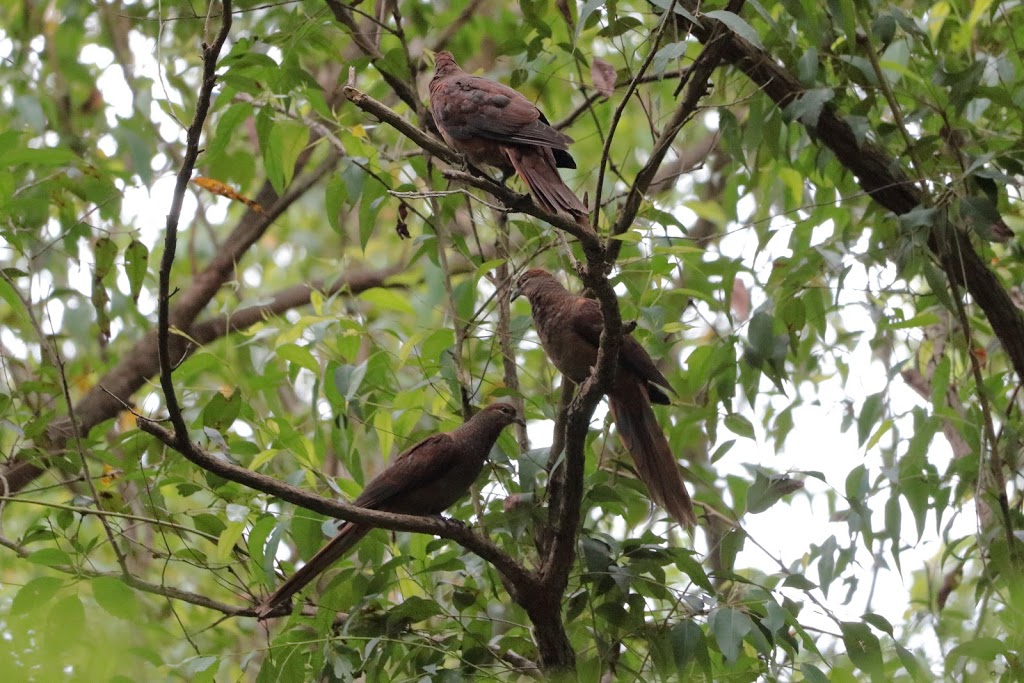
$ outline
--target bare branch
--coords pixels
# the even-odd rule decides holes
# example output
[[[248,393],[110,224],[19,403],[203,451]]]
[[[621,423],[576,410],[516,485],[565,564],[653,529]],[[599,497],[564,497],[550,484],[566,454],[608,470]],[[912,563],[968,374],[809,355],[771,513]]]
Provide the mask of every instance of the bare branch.
[[[214,43],[203,48],[203,77],[193,120],[187,131],[186,153],[177,177],[170,210],[166,219],[164,248],[159,273],[158,317],[157,347],[160,366],[160,383],[164,392],[167,409],[179,438],[187,439],[187,429],[174,388],[172,374],[174,364],[170,352],[170,273],[175,257],[178,225],[184,197],[199,151],[200,138],[209,109],[216,78],[217,59],[229,33],[232,23],[231,0],[223,0],[222,24]]]

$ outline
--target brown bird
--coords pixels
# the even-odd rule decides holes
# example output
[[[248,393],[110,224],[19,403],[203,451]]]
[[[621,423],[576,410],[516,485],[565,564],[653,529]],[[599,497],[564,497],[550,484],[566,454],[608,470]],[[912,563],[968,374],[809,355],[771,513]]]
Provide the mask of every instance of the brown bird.
[[[631,454],[639,477],[646,485],[653,499],[682,524],[691,527],[696,523],[696,517],[676,460],[652,409],[652,402],[667,405],[671,402],[663,388],[672,391],[671,386],[645,349],[628,333],[621,341],[617,370],[607,396],[620,439]],[[603,329],[603,318],[598,302],[569,292],[551,273],[535,267],[519,276],[511,298],[525,295],[530,301],[534,323],[543,348],[556,368],[574,383],[581,384],[588,378],[596,362],[600,336]]]
[[[403,452],[385,469],[374,477],[354,502],[356,506],[395,513],[421,516],[438,515],[465,495],[482,470],[484,463],[502,430],[512,423],[525,424],[510,404],[494,403],[480,410],[462,425],[451,432],[435,434],[419,442]],[[319,575],[348,551],[374,527],[370,525],[339,521],[339,532],[301,568],[256,607],[255,614],[261,620]]]
[[[469,75],[458,66],[450,52],[443,51],[436,54],[434,75],[429,86],[431,112],[442,137],[454,149],[465,155],[471,164],[492,166],[502,171],[504,180],[515,171],[526,183],[541,206],[553,213],[563,212],[578,219],[585,219],[588,212],[586,207],[561,179],[557,168],[577,168],[567,150],[572,138],[554,129],[536,106],[514,89],[492,80]]]

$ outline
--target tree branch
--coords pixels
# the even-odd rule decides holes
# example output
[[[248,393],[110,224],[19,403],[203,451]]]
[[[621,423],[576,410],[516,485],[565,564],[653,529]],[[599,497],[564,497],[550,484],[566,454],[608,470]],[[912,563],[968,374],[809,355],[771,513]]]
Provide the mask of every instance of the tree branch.
[[[312,511],[342,520],[366,524],[395,531],[407,531],[434,535],[451,540],[489,562],[511,583],[515,590],[526,594],[538,590],[537,579],[527,569],[489,540],[476,533],[460,521],[445,518],[395,514],[359,507],[348,503],[325,498],[267,476],[230,463],[202,450],[188,439],[187,433],[184,438],[145,418],[139,418],[136,423],[140,429],[152,435],[202,469],[234,482]]]
[[[184,197],[199,151],[200,138],[209,110],[213,89],[216,83],[216,69],[220,52],[227,39],[232,23],[231,0],[222,0],[222,24],[214,43],[203,47],[203,78],[196,104],[194,116],[186,134],[186,153],[177,177],[170,210],[166,219],[164,248],[159,273],[157,347],[160,369],[159,377],[169,415],[179,439],[187,439],[187,429],[175,391],[172,374],[175,362],[170,355],[170,273],[175,257],[178,225]]]
[[[510,209],[533,216],[575,237],[580,243],[586,253],[598,256],[601,251],[600,242],[596,236],[585,230],[570,217],[546,212],[537,205],[529,195],[519,194],[491,179],[452,169],[446,169],[443,173],[444,177],[464,183],[485,191],[497,198]],[[359,108],[396,129],[427,152],[456,167],[465,167],[465,159],[440,141],[413,125],[382,103],[348,85],[343,90],[348,99]]]
[[[655,144],[647,161],[636,177],[611,231],[611,235],[620,235],[629,230],[647,192],[676,137],[684,125],[693,115],[701,98],[706,94],[710,76],[721,62],[725,48],[726,33],[732,33],[720,24],[713,29],[703,50],[683,77],[688,84],[683,97]],[[611,240],[608,246],[608,259],[609,265],[616,260],[622,246],[622,240]],[[737,14],[742,7],[744,0],[730,0],[727,10]]]
[[[841,164],[852,172],[866,192],[880,205],[898,215],[906,214],[921,205],[913,180],[907,176],[896,159],[885,150],[867,141],[859,142],[852,129],[834,106],[826,105],[822,110],[815,126],[808,126],[809,133],[822,145],[830,149]],[[950,271],[965,287],[984,312],[1019,377],[1024,379],[1024,319],[1005,289],[974,248],[966,234],[955,230],[957,262]],[[800,98],[805,90],[797,78],[777,63],[775,58],[727,30],[722,37],[723,58],[741,71],[781,108]],[[702,19],[701,25],[692,25],[683,17],[677,16],[676,21],[706,43],[714,36],[713,27],[719,23],[707,17]],[[929,242],[929,248],[942,259],[940,244],[933,235]],[[695,0],[685,0],[681,3],[690,12],[699,11]]]

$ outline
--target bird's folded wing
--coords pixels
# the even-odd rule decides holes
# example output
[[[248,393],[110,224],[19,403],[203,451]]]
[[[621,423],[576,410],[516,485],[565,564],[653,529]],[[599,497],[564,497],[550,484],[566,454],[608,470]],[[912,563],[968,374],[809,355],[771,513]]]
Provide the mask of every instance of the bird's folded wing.
[[[452,437],[447,433],[437,433],[419,442],[400,454],[396,458],[388,467],[372,480],[354,502],[357,506],[380,509],[391,499],[402,496],[411,490],[425,487],[439,479],[451,470],[457,459]]]
[[[442,114],[442,123],[456,138],[483,137],[502,142],[544,146],[556,149],[565,150],[572,139],[548,125],[535,105],[513,89],[483,78],[471,77],[440,89],[431,99],[440,99]]]
[[[645,381],[665,388],[674,393],[670,383],[641,344],[629,334],[623,336],[620,348],[620,363],[630,372]],[[603,319],[599,303],[595,300],[579,297],[574,307],[572,319],[572,328],[584,341],[596,348],[600,341],[600,335],[603,329]]]

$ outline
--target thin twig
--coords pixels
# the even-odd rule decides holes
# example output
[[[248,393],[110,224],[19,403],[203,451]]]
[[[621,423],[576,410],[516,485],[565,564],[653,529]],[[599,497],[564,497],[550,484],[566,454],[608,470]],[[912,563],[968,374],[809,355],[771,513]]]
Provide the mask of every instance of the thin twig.
[[[596,232],[598,228],[605,172],[610,159],[611,145],[614,139],[616,130],[626,107],[633,95],[641,79],[645,74],[658,50],[661,39],[670,22],[677,0],[673,0],[662,18],[653,38],[651,47],[637,72],[631,80],[626,90],[614,112],[598,166],[598,177],[595,190],[594,209],[592,221],[592,229]]]
[[[160,367],[160,382],[165,398],[165,403],[178,440],[187,441],[187,427],[175,391],[172,375],[173,368],[170,353],[170,276],[175,256],[178,226],[184,197],[192,172],[199,154],[199,142],[209,109],[216,78],[217,59],[228,36],[232,23],[231,0],[223,0],[222,24],[213,45],[203,45],[203,77],[197,101],[193,120],[187,131],[186,153],[178,174],[170,211],[166,219],[164,248],[159,273],[158,318],[157,344]]]
[[[64,363],[57,346],[44,332],[31,306],[30,302],[15,286],[8,273],[0,270],[0,275],[15,293],[25,310],[31,324],[38,337],[42,353],[50,357],[50,361],[58,370],[62,393],[68,413],[68,417],[76,434],[80,434],[77,417],[74,411],[74,403],[71,397]],[[78,437],[74,439],[75,450],[82,468],[82,475],[89,489],[92,499],[98,510],[102,510],[101,499],[89,471],[89,465],[81,439]],[[123,574],[127,576],[129,572],[126,559],[105,517],[101,515],[99,518]],[[93,286],[102,286],[101,282]],[[6,481],[4,488],[8,488]]]

